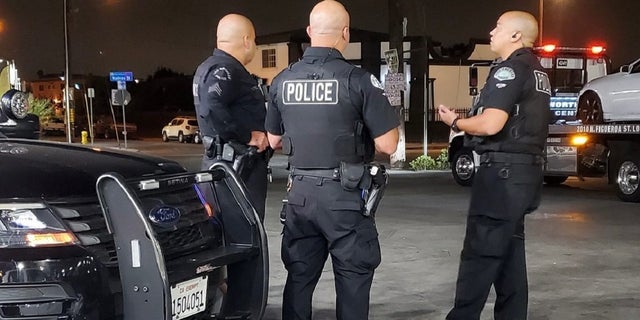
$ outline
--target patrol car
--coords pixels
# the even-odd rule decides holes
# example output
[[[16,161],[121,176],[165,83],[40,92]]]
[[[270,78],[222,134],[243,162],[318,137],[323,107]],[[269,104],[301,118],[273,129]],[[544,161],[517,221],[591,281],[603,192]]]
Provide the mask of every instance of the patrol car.
[[[265,231],[239,180],[232,169],[222,164],[204,172],[190,173],[176,162],[143,155],[68,144],[0,137],[0,315],[0,319],[249,319],[260,319],[265,309],[268,290],[268,257]],[[222,207],[205,194],[212,186],[237,200],[234,207]],[[1,116],[20,122],[25,116],[25,107],[3,104]]]

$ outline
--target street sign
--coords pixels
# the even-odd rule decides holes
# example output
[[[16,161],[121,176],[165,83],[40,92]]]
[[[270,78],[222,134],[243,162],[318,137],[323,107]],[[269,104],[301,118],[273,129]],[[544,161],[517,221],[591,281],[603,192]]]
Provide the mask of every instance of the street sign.
[[[110,72],[110,81],[114,82],[119,81],[134,81],[133,72]]]
[[[402,98],[401,100],[402,91],[406,91],[406,84],[405,80],[404,73],[387,73],[385,77],[384,84],[384,88],[385,94],[389,101],[392,106],[398,106],[402,105]]]
[[[87,93],[89,98],[95,98],[95,92],[94,88],[87,88]]]
[[[119,106],[124,104],[125,105],[129,104],[131,100],[131,96],[129,92],[125,90],[122,90],[112,89],[111,94],[111,101],[113,105],[115,105]]]
[[[126,81],[117,81],[117,89],[120,90],[126,90]]]

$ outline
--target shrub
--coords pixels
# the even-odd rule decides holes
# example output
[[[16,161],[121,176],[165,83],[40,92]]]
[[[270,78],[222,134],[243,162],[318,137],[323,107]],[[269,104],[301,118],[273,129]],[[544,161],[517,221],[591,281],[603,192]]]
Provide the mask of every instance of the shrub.
[[[440,151],[439,156],[434,159],[427,155],[422,155],[410,162],[409,165],[411,169],[416,171],[423,170],[445,170],[451,168],[448,159],[448,150],[445,148]]]
[[[31,95],[29,98],[29,113],[35,114],[39,117],[41,122],[45,122],[46,121],[53,116],[54,112],[52,104],[48,99],[33,98]]]

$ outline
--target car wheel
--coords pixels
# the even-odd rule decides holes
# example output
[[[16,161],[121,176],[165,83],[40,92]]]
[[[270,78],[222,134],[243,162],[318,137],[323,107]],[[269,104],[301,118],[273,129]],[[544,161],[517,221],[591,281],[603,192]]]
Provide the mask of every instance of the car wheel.
[[[564,183],[568,178],[568,176],[544,176],[544,183],[546,183],[548,185],[558,185]]]
[[[622,200],[628,202],[640,202],[640,190],[639,183],[640,185],[639,176],[640,160],[625,159],[618,168],[616,183],[618,197]]]
[[[183,143],[185,142],[185,138],[183,133],[181,130],[178,134],[178,142]]]
[[[193,143],[198,144],[202,143],[201,142],[201,139],[199,135],[200,134],[195,134],[193,138]]]
[[[600,99],[595,92],[586,92],[581,98],[578,105],[578,119],[582,121],[583,124],[600,124],[604,123],[603,114],[602,104]]]
[[[162,141],[164,142],[168,142],[169,140],[168,136],[167,135],[166,131],[163,131],[162,134]]]
[[[475,173],[475,165],[474,161],[473,152],[468,149],[462,148],[456,152],[452,160],[451,170],[455,181],[460,185],[465,186],[469,186],[472,184]]]

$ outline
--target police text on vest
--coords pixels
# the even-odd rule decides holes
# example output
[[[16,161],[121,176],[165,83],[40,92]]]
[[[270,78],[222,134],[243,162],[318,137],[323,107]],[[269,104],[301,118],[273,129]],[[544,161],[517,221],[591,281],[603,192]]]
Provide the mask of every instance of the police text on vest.
[[[292,80],[284,81],[282,87],[282,96],[283,104],[288,105],[313,104],[338,104],[338,80],[332,79],[334,80]]]

